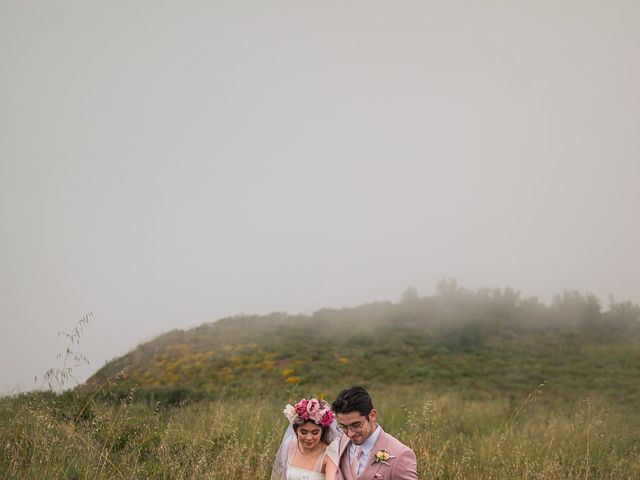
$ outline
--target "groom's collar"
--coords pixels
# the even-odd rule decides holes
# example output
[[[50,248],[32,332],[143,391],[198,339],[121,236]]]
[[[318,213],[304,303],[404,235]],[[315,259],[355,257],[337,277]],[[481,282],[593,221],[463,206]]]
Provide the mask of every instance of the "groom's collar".
[[[381,425],[377,425],[375,430],[360,447],[361,447],[364,456],[368,457],[371,451],[374,447],[382,430]],[[356,445],[351,442],[349,443],[350,454],[355,455],[355,451]]]

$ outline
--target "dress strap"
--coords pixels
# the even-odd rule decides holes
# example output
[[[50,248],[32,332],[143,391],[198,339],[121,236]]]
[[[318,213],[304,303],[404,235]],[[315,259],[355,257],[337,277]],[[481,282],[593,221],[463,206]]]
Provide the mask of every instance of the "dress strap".
[[[314,471],[317,472],[321,472],[324,460],[327,453],[326,450],[320,455],[319,455],[314,466]]]

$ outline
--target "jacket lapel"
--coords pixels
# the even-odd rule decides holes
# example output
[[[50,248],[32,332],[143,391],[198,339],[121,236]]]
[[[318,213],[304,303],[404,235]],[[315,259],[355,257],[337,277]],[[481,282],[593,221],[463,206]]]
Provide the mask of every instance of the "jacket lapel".
[[[339,450],[338,455],[339,463],[338,467],[341,473],[344,480],[354,480],[351,471],[349,461],[349,455],[348,453],[350,441],[347,435],[343,435],[340,440],[339,446]]]
[[[388,435],[380,426],[380,433],[376,442],[374,446],[369,455],[368,459],[367,464],[360,477],[360,480],[369,480],[375,477],[374,476],[383,465],[382,462],[374,463],[375,458],[375,454],[379,451],[383,449],[387,449],[388,443]]]

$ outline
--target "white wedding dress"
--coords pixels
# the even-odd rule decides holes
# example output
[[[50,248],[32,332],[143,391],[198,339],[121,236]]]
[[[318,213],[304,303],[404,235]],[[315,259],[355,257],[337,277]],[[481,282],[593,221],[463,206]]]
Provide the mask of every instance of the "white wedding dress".
[[[338,452],[339,432],[336,425],[335,419],[331,424],[329,436],[330,442],[325,451],[316,461],[313,470],[308,470],[298,467],[292,466],[292,461],[298,445],[296,435],[291,425],[288,426],[281,443],[272,468],[271,480],[326,480],[326,475],[321,473],[323,464],[328,455],[335,465],[338,465]]]
[[[295,451],[295,449],[290,449],[286,472],[286,480],[325,480],[325,474],[321,473],[322,468],[326,455],[337,465],[338,459],[338,444],[336,440],[326,447],[325,452],[318,457],[313,470],[308,470],[297,467],[291,465]]]

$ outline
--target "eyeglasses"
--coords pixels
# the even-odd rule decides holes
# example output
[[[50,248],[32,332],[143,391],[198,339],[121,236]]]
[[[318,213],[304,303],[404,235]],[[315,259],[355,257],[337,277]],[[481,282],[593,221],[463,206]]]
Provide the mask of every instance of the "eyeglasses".
[[[352,423],[353,424],[347,425],[339,424],[338,426],[342,431],[346,433],[350,430],[356,433],[358,433],[363,430],[362,429],[364,425],[368,420],[368,417],[367,419]]]

